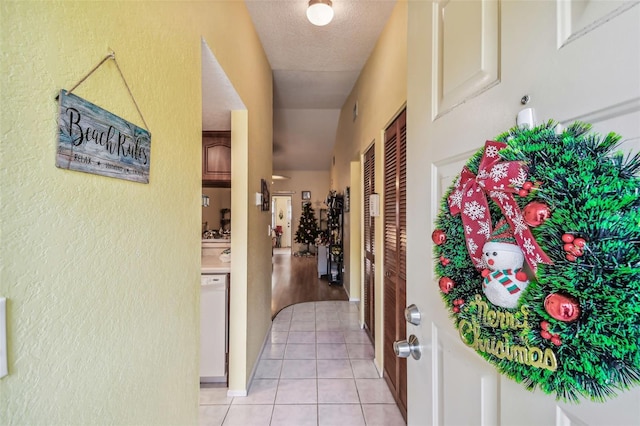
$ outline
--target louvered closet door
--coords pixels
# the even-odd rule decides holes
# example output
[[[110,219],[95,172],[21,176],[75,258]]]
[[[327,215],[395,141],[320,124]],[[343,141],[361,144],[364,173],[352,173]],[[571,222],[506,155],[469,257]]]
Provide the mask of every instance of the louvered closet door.
[[[393,348],[394,341],[406,339],[406,326],[404,316],[404,310],[406,302],[406,114],[404,111],[385,132],[384,213],[384,334],[384,375],[398,405],[406,419],[407,399],[407,359],[396,357]]]
[[[366,152],[364,158],[363,189],[364,187],[364,307],[364,327],[373,343],[375,337],[375,273],[375,217],[371,217],[370,204],[370,195],[375,192],[375,145],[372,145]]]

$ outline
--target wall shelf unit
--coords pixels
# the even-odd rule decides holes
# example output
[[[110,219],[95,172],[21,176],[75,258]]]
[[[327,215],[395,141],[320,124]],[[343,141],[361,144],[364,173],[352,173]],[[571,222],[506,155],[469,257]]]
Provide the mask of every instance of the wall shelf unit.
[[[337,194],[333,191],[330,192],[326,202],[328,207],[327,212],[327,228],[329,233],[329,237],[327,259],[327,274],[330,285],[343,285],[343,264],[344,260],[343,245],[344,209],[344,198],[342,194]]]

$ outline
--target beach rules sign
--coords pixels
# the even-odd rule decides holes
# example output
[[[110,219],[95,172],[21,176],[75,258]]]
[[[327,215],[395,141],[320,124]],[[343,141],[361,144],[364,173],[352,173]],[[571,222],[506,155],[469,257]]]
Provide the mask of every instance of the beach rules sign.
[[[59,97],[59,111],[58,124],[59,132],[56,161],[56,166],[60,168],[106,176],[143,183],[149,183],[151,133],[145,129],[139,127],[77,96],[61,90]]]

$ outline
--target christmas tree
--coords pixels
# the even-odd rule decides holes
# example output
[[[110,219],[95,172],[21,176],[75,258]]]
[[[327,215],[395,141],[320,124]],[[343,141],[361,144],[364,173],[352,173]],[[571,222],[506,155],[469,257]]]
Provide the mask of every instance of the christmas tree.
[[[307,246],[306,252],[309,252],[309,244],[314,243],[319,232],[314,210],[310,203],[305,203],[301,215],[295,237],[295,242],[308,245]]]

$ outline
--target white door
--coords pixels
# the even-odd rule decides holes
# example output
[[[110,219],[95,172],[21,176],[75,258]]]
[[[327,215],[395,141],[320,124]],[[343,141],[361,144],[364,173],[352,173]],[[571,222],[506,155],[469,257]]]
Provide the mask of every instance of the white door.
[[[596,132],[616,131],[626,139],[626,149],[640,151],[640,7],[631,2],[575,0],[541,1],[477,1],[409,1],[407,134],[408,206],[407,303],[416,303],[422,315],[421,325],[407,325],[407,335],[414,334],[421,342],[422,358],[408,360],[408,422],[412,425],[589,425],[640,424],[640,388],[636,387],[605,403],[565,404],[538,390],[529,393],[522,385],[499,374],[496,368],[463,343],[442,301],[434,271],[432,231],[442,195],[468,160],[486,141],[514,126],[517,113],[524,108],[534,107],[539,122],[553,119],[565,124],[578,120],[592,123]],[[523,106],[520,99],[529,95],[529,102]]]
[[[272,225],[274,229],[281,229],[282,233],[280,237],[280,247],[287,248],[291,248],[291,196],[273,196],[273,213]]]

